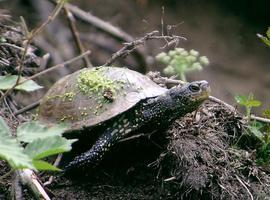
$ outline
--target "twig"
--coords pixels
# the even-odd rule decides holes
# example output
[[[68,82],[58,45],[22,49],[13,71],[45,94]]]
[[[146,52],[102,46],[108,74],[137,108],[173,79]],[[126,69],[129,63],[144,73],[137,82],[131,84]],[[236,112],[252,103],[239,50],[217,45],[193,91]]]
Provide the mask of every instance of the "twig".
[[[3,180],[9,176],[11,176],[14,171],[15,170],[11,170],[9,171],[5,174],[1,176],[0,177],[0,181]]]
[[[11,47],[18,50],[22,51],[26,50],[22,47],[18,46],[14,44],[6,43],[0,43],[0,46],[6,46]]]
[[[144,44],[146,40],[147,40],[152,36],[158,33],[159,32],[155,30],[147,34],[143,37],[137,40],[135,40],[129,43],[125,43],[123,48],[122,48],[118,51],[112,55],[112,57],[107,60],[104,65],[105,66],[111,65],[116,59],[120,57],[124,57],[131,53],[133,51],[140,45]]]
[[[261,121],[261,122],[270,123],[270,119],[256,116],[255,115],[251,115],[251,117],[250,118],[254,120]]]
[[[52,71],[65,66],[66,65],[67,65],[80,59],[86,56],[87,54],[88,56],[91,52],[89,50],[80,55],[73,58],[62,63],[56,65],[52,67],[38,73],[30,77],[29,77],[23,81],[21,82],[20,83],[20,84],[26,82],[26,81],[34,79],[40,76]]]
[[[176,177],[174,176],[166,179],[164,179],[164,182],[168,182],[171,181],[176,180]]]
[[[74,16],[84,21],[85,22],[89,23],[99,29],[104,31],[108,33],[114,37],[120,39],[120,40],[129,42],[134,40],[134,38],[130,35],[119,28],[114,26],[109,23],[104,21],[97,17],[89,13],[84,11],[79,8],[68,3],[65,5],[74,15]]]
[[[252,200],[254,200],[253,196],[249,189],[247,187],[245,183],[243,183],[243,182],[236,174],[235,176],[240,183],[247,191],[251,199]]]
[[[234,112],[236,111],[235,107],[234,107],[223,101],[215,97],[211,96],[209,96],[209,100],[211,100],[212,101],[223,105],[231,111]]]
[[[24,198],[23,199],[23,194],[22,185],[21,185],[19,177],[17,173],[14,173],[13,181],[12,182],[11,193],[12,199],[17,200],[23,200]]]
[[[158,36],[159,31],[155,30],[138,39],[131,42],[125,43],[124,42],[124,47],[112,55],[112,57],[108,59],[104,65],[107,66],[107,65],[111,65],[117,58],[122,57],[124,58],[125,57],[139,47],[139,46],[144,44],[147,40],[158,39],[163,39],[166,41],[166,45],[164,46],[168,46],[182,39],[186,40],[186,38],[179,36]]]
[[[73,13],[75,17],[87,23],[92,25],[97,28],[109,34],[114,37],[123,41],[129,42],[134,40],[134,38],[130,35],[124,31],[119,28],[114,26],[107,22],[106,22],[99,18],[95,16],[90,13],[83,10],[69,3],[66,3],[65,7],[71,12]],[[55,4],[56,4],[56,1],[55,0],[51,0],[49,1]]]
[[[0,24],[0,28],[3,28],[9,30],[18,34],[21,34],[22,36],[22,32],[19,30],[11,26],[6,25],[4,24]]]
[[[136,139],[141,137],[145,137],[148,135],[146,134],[145,134],[141,133],[143,134],[138,134],[125,138],[122,139],[117,142],[119,143],[131,140]]]
[[[58,154],[58,155],[54,163],[53,162],[53,166],[57,167],[59,164],[63,156],[63,154]],[[49,185],[53,182],[54,178],[54,176],[50,176],[48,181],[47,181],[42,185],[46,186]]]
[[[33,103],[29,105],[28,105],[21,109],[15,112],[14,113],[15,116],[19,115],[23,113],[33,109],[37,107],[38,105],[39,107],[40,101],[37,101]]]
[[[75,43],[78,49],[80,54],[81,54],[85,52],[85,49],[80,39],[79,33],[76,26],[75,19],[72,13],[71,13],[65,5],[63,8],[68,21],[69,26],[73,37],[75,41]],[[85,56],[83,59],[86,67],[93,67],[93,66],[88,57],[89,56]]]
[[[46,200],[52,200],[46,192],[42,184],[39,179],[36,175],[33,170],[27,169],[23,169],[25,170],[17,170],[18,175],[20,178],[21,182],[29,187],[36,197],[38,199],[42,199],[42,198]]]

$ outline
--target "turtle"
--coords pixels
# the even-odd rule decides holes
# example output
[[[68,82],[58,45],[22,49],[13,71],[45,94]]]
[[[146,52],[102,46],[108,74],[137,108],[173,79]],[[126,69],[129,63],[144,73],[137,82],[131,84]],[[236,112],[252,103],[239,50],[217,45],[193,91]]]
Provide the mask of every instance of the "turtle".
[[[206,80],[196,81],[173,87],[169,89],[160,86],[154,82],[147,76],[124,67],[104,66],[102,67],[84,68],[62,78],[53,85],[44,96],[41,101],[38,111],[38,119],[47,124],[54,124],[62,122],[67,123],[70,127],[65,134],[71,135],[82,134],[92,135],[91,130],[95,127],[101,126],[104,127],[103,132],[98,133],[98,137],[93,145],[86,151],[74,157],[72,161],[65,166],[64,170],[69,171],[77,168],[91,165],[95,166],[100,162],[107,151],[120,140],[129,136],[146,126],[151,129],[156,129],[167,126],[174,120],[187,114],[195,110],[209,97],[210,87]]]

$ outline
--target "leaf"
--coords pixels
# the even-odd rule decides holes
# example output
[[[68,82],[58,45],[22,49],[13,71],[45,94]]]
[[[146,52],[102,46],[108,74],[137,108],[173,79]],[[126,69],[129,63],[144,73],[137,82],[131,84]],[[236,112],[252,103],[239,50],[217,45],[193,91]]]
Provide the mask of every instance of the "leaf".
[[[254,98],[252,94],[251,93],[248,97],[244,95],[237,95],[234,97],[237,103],[240,105],[248,107],[257,107],[261,105],[261,102],[258,100],[254,100]]]
[[[19,141],[23,141],[24,142],[29,143],[39,138],[41,139],[52,136],[61,136],[68,128],[69,127],[65,124],[60,124],[49,127],[47,127],[40,122],[38,121],[30,121],[32,122],[27,122],[19,126],[17,130],[17,137]]]
[[[11,133],[8,126],[7,125],[2,117],[0,117],[0,135],[11,135]]]
[[[28,168],[35,169],[29,156],[23,153],[23,148],[17,140],[13,137],[12,136],[7,126],[2,117],[0,117],[0,139],[1,137],[0,144],[0,157],[8,162],[11,167],[15,169],[16,169]]]
[[[266,34],[269,39],[270,39],[270,27],[268,27]]]
[[[27,145],[25,148],[24,152],[32,158],[36,160],[39,159],[53,155],[60,153],[66,152],[71,150],[71,144],[78,140],[67,140],[66,138],[59,136],[53,136],[45,138],[40,139],[40,138],[35,140]]]
[[[16,75],[7,75],[5,76],[0,76],[0,90],[6,90],[10,89],[15,85],[18,78],[18,76]],[[41,89],[42,87],[32,80],[29,80],[25,82],[16,86],[15,88],[16,90],[20,90],[29,92],[34,91],[38,89]],[[27,80],[21,76],[20,81],[22,81]]]
[[[268,118],[270,118],[270,109],[265,110],[263,111],[263,115]]]
[[[60,171],[62,170],[58,168],[45,161],[41,160],[34,160],[33,163],[36,168],[36,169],[41,170],[45,170],[56,171]]]
[[[262,141],[263,141],[264,136],[262,132],[260,131],[258,127],[254,126],[248,126],[248,128],[251,132],[253,134],[259,139]]]
[[[261,101],[255,100],[248,100],[246,103],[247,106],[252,107],[259,107],[261,105]]]
[[[234,97],[237,103],[241,105],[246,106],[248,100],[247,96],[243,95],[235,95]]]
[[[266,45],[270,46],[270,40],[266,37],[263,36],[259,34],[257,34],[257,38],[258,36]]]

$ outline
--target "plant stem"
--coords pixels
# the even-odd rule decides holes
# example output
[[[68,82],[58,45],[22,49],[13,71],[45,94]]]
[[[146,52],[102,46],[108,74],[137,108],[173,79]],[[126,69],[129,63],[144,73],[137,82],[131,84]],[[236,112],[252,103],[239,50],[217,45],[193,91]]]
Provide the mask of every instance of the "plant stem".
[[[185,74],[186,73],[181,72],[180,75],[181,80],[185,82],[187,82],[187,80]]]

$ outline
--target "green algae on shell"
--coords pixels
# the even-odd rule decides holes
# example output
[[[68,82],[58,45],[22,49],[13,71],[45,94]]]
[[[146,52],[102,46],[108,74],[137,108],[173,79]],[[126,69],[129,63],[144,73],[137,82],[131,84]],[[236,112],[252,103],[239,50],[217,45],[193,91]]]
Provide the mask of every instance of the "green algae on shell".
[[[107,70],[102,67],[99,68],[96,68],[92,70],[82,70],[79,74],[77,78],[77,84],[78,88],[83,94],[88,95],[98,95],[98,97],[102,98],[102,97],[106,98],[106,93],[110,92],[111,98],[112,99],[114,99],[114,96],[116,91],[124,83],[120,81],[113,80],[105,76]]]
[[[59,95],[47,96],[47,98],[48,100],[56,98],[59,98],[63,101],[67,101],[65,100],[72,101],[73,101],[76,95],[76,93],[74,92],[66,92],[66,93]]]

